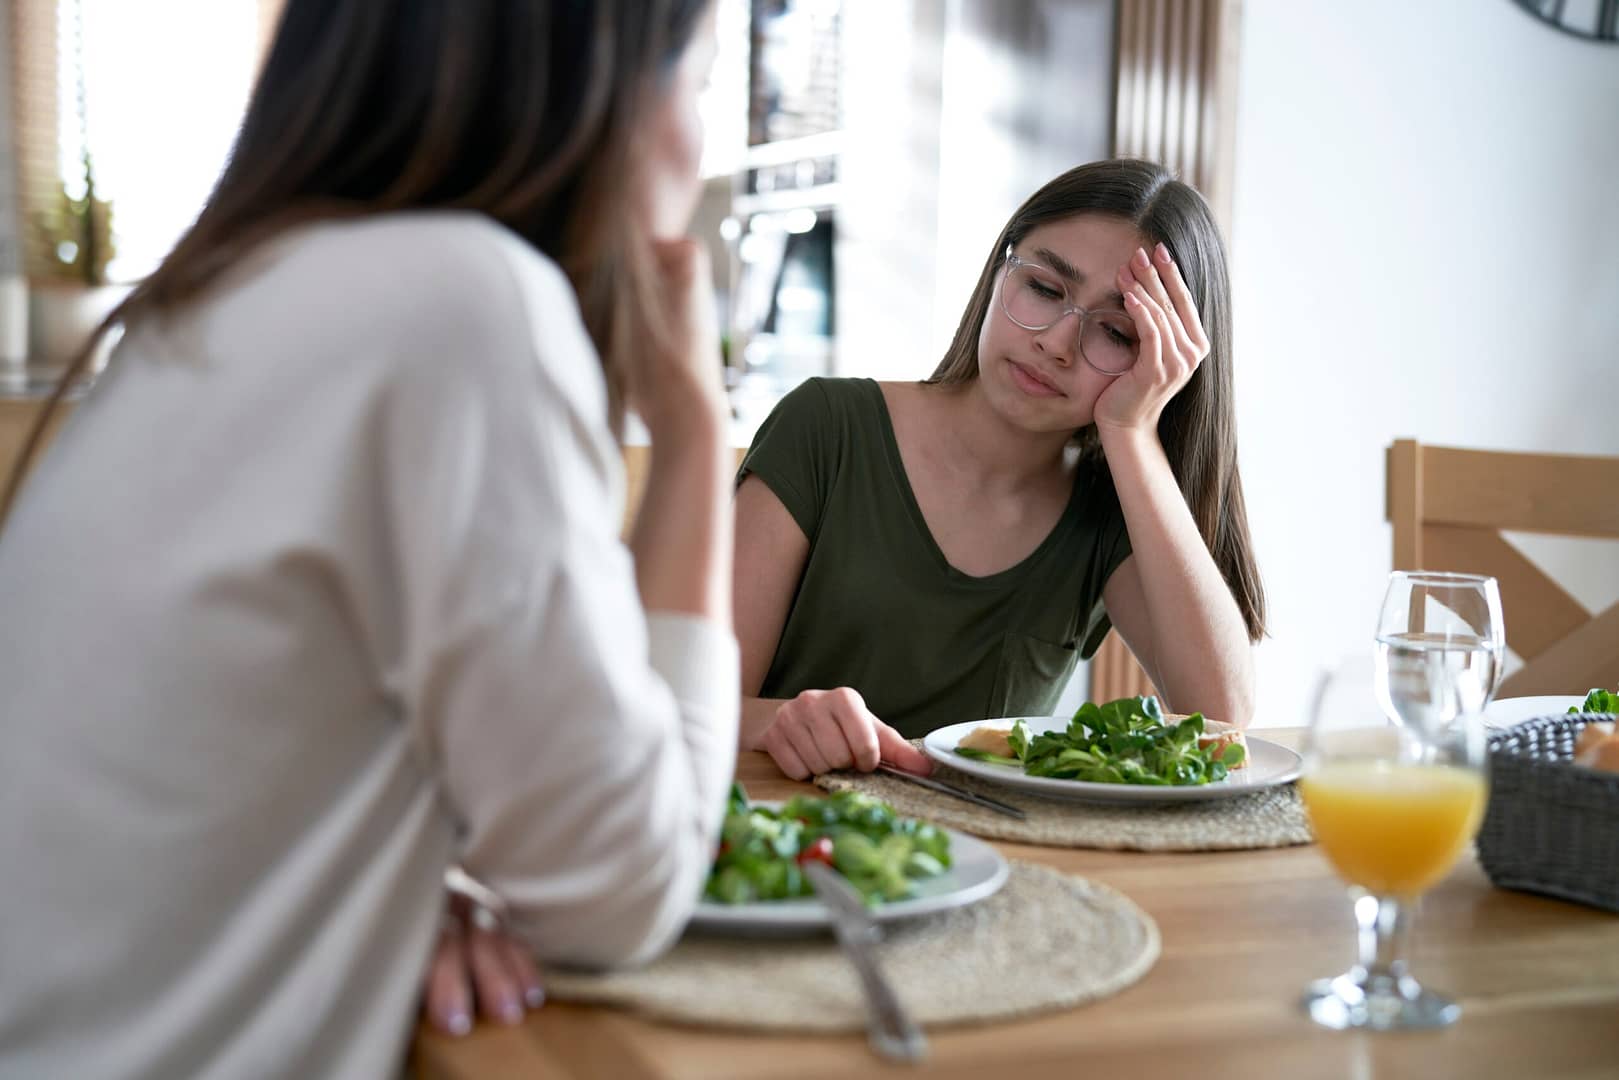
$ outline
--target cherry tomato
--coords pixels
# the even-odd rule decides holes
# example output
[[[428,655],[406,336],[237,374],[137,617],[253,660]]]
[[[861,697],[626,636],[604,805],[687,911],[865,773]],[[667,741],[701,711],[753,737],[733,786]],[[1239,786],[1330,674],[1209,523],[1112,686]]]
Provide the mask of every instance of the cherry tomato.
[[[811,861],[816,861],[831,865],[833,861],[833,844],[830,837],[822,836],[803,848],[795,859],[801,865]]]

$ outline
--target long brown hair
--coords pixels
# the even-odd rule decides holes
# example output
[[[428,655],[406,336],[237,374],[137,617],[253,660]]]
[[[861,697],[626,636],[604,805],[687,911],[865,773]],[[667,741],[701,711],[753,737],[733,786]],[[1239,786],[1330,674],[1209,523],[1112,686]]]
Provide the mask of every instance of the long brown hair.
[[[978,376],[978,342],[1006,251],[1039,225],[1081,214],[1096,214],[1128,222],[1151,244],[1161,242],[1173,253],[1196,303],[1212,348],[1186,386],[1164,407],[1158,431],[1175,476],[1205,542],[1239,606],[1251,641],[1265,634],[1265,599],[1252,547],[1238,467],[1231,352],[1231,300],[1224,245],[1210,208],[1197,190],[1173,178],[1164,168],[1151,162],[1121,159],[1091,163],[1069,170],[1040,188],[1018,208],[995,241],[944,359],[926,382],[945,385],[965,383]],[[1094,426],[1078,432],[1083,467],[1106,470]]]
[[[109,330],[193,302],[255,246],[294,223],[410,209],[444,208],[479,210],[526,238],[567,272],[606,371],[615,431],[623,418],[622,350],[657,328],[640,326],[657,307],[648,239],[631,223],[628,204],[637,148],[633,140],[660,86],[692,38],[711,0],[288,0],[225,170],[198,218],[156,270],[132,290],[79,352],[35,423],[0,497],[0,524],[4,523],[54,410]]]

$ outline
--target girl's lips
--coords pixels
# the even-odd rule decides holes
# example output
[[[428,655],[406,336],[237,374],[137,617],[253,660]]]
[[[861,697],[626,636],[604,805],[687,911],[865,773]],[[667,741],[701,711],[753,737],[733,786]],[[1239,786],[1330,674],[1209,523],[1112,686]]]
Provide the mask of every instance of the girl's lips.
[[[1014,361],[1008,360],[1012,374],[1012,379],[1019,389],[1030,396],[1045,397],[1065,396],[1062,391],[1040,378],[1028,369]]]

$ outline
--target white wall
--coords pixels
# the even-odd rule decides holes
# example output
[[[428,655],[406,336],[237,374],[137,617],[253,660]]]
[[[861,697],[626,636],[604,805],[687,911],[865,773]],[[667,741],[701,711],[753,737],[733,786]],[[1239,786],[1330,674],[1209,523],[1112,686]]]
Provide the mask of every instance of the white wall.
[[[1244,0],[1232,235],[1241,463],[1271,611],[1272,639],[1260,648],[1259,724],[1300,724],[1316,672],[1368,647],[1392,547],[1383,507],[1383,449],[1395,438],[1490,448],[1619,454],[1619,48],[1580,41],[1537,23],[1507,0]],[[1522,545],[1593,610],[1619,600],[1619,553],[1611,544],[1540,541]],[[1591,492],[1591,498],[1619,499],[1619,492]]]

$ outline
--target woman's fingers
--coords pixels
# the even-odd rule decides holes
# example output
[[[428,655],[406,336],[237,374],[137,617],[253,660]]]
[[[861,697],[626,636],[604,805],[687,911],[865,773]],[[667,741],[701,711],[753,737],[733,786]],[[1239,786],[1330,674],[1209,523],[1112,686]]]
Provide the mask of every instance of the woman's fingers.
[[[508,967],[515,977],[525,1006],[531,1010],[539,1008],[545,1001],[543,984],[538,968],[528,947],[516,937],[508,933],[501,933],[499,941]]]
[[[785,736],[797,755],[811,775],[818,775],[832,770],[823,756],[802,716],[788,717],[784,732]]]
[[[820,756],[828,771],[848,767],[854,760],[853,752],[835,705],[828,700],[821,708],[808,713],[804,722]]]
[[[1210,345],[1195,302],[1177,264],[1164,244],[1160,243],[1155,248],[1154,259],[1160,275],[1164,280],[1180,322],[1199,361],[1207,355]]]
[[[878,730],[883,726],[866,707],[862,698],[851,688],[841,688],[831,692],[828,700],[833,718],[839,726],[840,734],[849,753],[849,763],[864,772],[873,771],[881,757]]]
[[[484,1016],[509,1024],[521,1023],[526,1008],[538,1008],[544,1001],[543,987],[535,962],[524,944],[506,932],[498,914],[468,899],[465,895],[452,891],[442,920],[440,935],[429,969],[423,1008],[431,1024],[442,1032],[456,1036],[467,1034],[473,1026],[474,1003]]]
[[[716,304],[706,248],[689,237],[655,242],[653,251],[659,271],[662,302],[660,310],[643,313],[635,348],[627,350],[625,367],[632,403],[658,444],[660,435],[666,439],[688,429],[694,417],[706,412],[719,417],[725,410]]]
[[[1144,249],[1138,248],[1131,257],[1129,264],[1132,275],[1145,291],[1161,308],[1172,308],[1172,302],[1162,280],[1155,269],[1151,260]]]
[[[1194,365],[1201,356],[1185,328],[1165,279],[1158,271],[1161,266],[1167,275],[1173,268],[1173,264],[1163,265],[1163,255],[1156,256],[1157,266],[1143,248],[1138,248],[1129,262],[1132,277],[1139,282],[1152,303],[1149,307],[1160,327],[1167,360],[1181,356]],[[1167,255],[1167,250],[1159,243],[1157,251]],[[1180,291],[1185,294],[1183,283]]]
[[[1145,298],[1147,311],[1158,329],[1161,346],[1162,367],[1164,379],[1172,386],[1178,387],[1188,375],[1197,362],[1171,313],[1149,295]]]
[[[815,764],[812,741],[801,731],[800,700],[792,699],[778,706],[773,721],[761,736],[761,744],[790,779],[801,780],[812,776]]]
[[[1138,283],[1132,282],[1123,290],[1126,310],[1135,324],[1139,341],[1137,362],[1130,374],[1139,374],[1147,379],[1149,384],[1161,381],[1163,374],[1163,349],[1162,332],[1148,305],[1150,301]]]
[[[811,771],[788,740],[784,730],[774,726],[762,737],[762,745],[776,763],[778,767],[789,779],[802,780],[809,778]]]
[[[498,932],[474,924],[467,936],[467,948],[480,1011],[485,1016],[507,1024],[519,1024],[524,1016],[524,992],[515,973],[510,967]]]
[[[446,911],[444,926],[430,965],[424,1009],[431,1024],[440,1031],[453,1036],[466,1035],[472,1028],[472,989],[469,978],[464,932],[458,916]]]
[[[924,775],[931,773],[933,764],[926,754],[914,746],[892,727],[878,721],[875,734],[879,744],[881,759],[904,771]]]
[[[878,732],[883,725],[870,713],[859,694],[850,688],[805,691],[779,707],[774,720],[761,739],[761,744],[789,777],[796,779],[852,766],[863,771],[873,770],[882,756]]]

